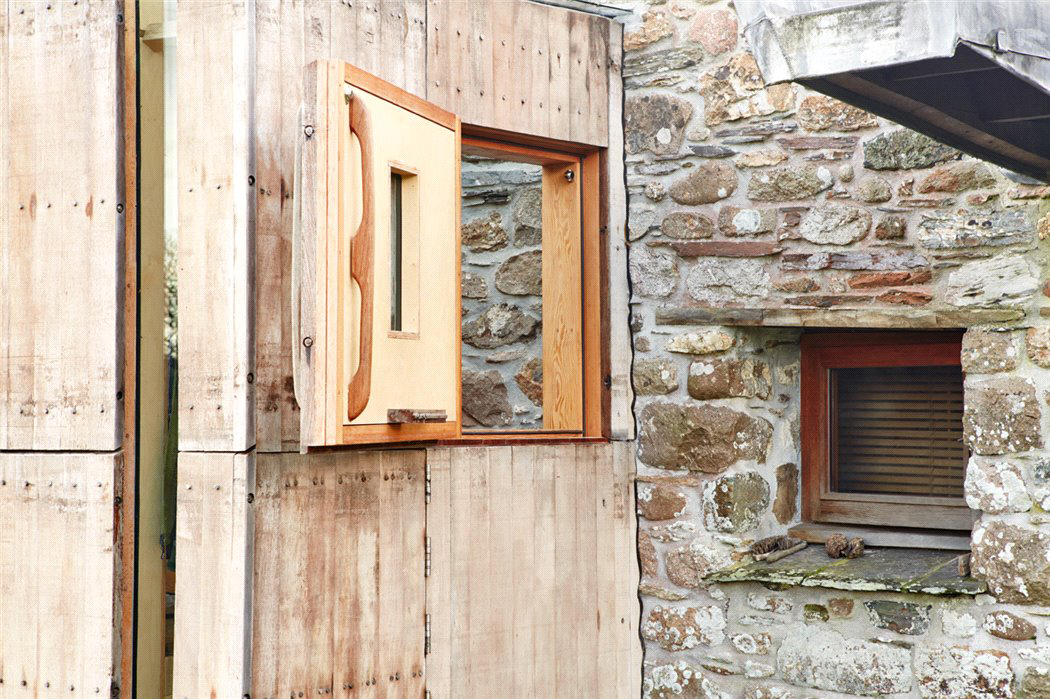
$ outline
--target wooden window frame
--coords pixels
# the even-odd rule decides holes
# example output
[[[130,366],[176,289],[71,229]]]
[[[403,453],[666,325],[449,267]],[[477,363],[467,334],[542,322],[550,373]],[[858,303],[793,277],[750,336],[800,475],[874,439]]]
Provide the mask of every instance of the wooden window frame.
[[[958,532],[971,530],[973,515],[963,501],[950,498],[902,496],[835,492],[830,489],[831,452],[833,405],[830,389],[830,369],[846,368],[912,366],[958,366],[961,360],[961,332],[851,333],[829,332],[803,335],[801,341],[801,374],[802,518],[808,523]]]
[[[526,441],[605,441],[610,433],[608,423],[610,399],[607,380],[608,348],[605,332],[608,310],[607,295],[603,293],[607,280],[603,217],[606,213],[603,201],[605,162],[605,149],[580,147],[579,145],[472,126],[464,124],[460,148],[492,158],[539,165],[545,168],[574,168],[579,178],[580,259],[579,326],[582,354],[579,365],[581,429],[492,429],[464,431],[461,426],[459,438],[444,443],[480,443],[491,444]],[[544,341],[544,393],[548,394],[547,345]],[[462,372],[462,355],[457,358]],[[545,211],[548,205],[546,192],[544,198]],[[545,284],[550,276],[544,273]],[[544,298],[549,293],[545,287]]]
[[[343,61],[318,61],[308,66],[297,178],[319,184],[298,200],[297,229],[293,236],[293,325],[296,341],[293,368],[296,396],[301,408],[301,448],[372,446],[395,443],[490,444],[530,440],[534,442],[605,441],[611,434],[611,391],[608,327],[609,312],[606,237],[608,217],[609,167],[607,149],[461,124],[459,117]],[[546,423],[542,430],[462,431],[462,356],[461,323],[455,325],[455,353],[448,362],[455,375],[455,410],[434,411],[434,419],[423,415],[429,406],[418,407],[420,414],[402,422],[352,422],[369,403],[371,368],[348,375],[344,365],[346,334],[340,322],[349,293],[341,282],[343,259],[350,260],[350,277],[373,291],[372,273],[364,261],[375,258],[374,244],[359,236],[344,237],[346,200],[341,177],[352,147],[343,127],[346,117],[340,98],[347,96],[347,85],[371,98],[390,104],[454,133],[456,158],[455,233],[449,249],[460,250],[460,158],[464,141],[504,159],[538,163],[548,168],[574,167],[579,185],[572,198],[572,217],[579,222],[580,275],[574,279],[565,317],[575,314],[572,345],[581,348],[563,373],[580,386],[561,413],[573,417],[562,421],[570,430]],[[371,339],[376,333],[362,329],[360,335],[362,363],[372,355]],[[453,288],[455,307],[461,303],[460,255],[456,255]],[[374,291],[361,295],[361,318],[373,314]],[[351,108],[351,127],[371,132],[370,119],[361,119],[356,128]],[[369,212],[372,197],[361,194]],[[404,169],[400,163],[388,162],[391,169]],[[390,406],[395,412],[415,406]],[[402,339],[406,332],[385,334]],[[551,276],[563,276],[555,266]]]

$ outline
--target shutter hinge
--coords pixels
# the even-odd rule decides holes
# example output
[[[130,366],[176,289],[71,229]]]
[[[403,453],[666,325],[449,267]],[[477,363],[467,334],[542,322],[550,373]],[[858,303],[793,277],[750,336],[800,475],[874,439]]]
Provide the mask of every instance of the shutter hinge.
[[[428,612],[425,616],[425,633],[424,654],[428,656],[431,652],[431,616]]]
[[[430,577],[432,568],[432,540],[430,536],[425,536],[425,577]]]
[[[432,699],[431,691],[428,689],[426,690],[425,691],[425,699]]]
[[[425,467],[425,503],[430,505],[432,492],[431,483],[431,466],[428,460]]]

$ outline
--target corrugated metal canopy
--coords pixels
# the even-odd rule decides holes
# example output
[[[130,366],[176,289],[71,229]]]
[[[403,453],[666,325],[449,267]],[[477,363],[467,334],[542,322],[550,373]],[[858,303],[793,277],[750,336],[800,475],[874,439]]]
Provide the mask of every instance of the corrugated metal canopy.
[[[746,36],[767,83],[794,81],[881,115],[983,159],[1043,181],[1050,181],[1050,5],[1044,0],[1004,0],[997,2],[970,0],[881,0],[865,2],[846,0],[736,0]]]

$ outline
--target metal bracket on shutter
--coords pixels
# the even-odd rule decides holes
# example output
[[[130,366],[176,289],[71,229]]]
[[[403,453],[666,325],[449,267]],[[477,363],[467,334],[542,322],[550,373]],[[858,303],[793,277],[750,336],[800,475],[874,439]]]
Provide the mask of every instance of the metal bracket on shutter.
[[[430,577],[432,566],[432,541],[430,536],[425,536],[425,577]]]
[[[425,633],[424,654],[428,656],[431,652],[431,616],[428,612],[425,616]]]
[[[425,503],[430,505],[431,501],[432,492],[431,483],[431,466],[428,459],[425,466]]]

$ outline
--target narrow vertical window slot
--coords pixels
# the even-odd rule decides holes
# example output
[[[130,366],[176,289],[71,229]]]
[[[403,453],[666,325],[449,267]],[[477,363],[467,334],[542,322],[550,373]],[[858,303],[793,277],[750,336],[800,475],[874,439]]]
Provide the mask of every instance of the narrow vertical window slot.
[[[418,172],[405,163],[390,161],[389,285],[390,313],[390,336],[399,339],[409,340],[418,339],[420,335],[419,300],[420,290],[419,274],[420,248],[420,179]]]
[[[398,332],[403,330],[403,305],[404,285],[403,262],[403,177],[400,173],[391,172],[391,262],[390,266],[391,274],[391,311],[390,330]]]

